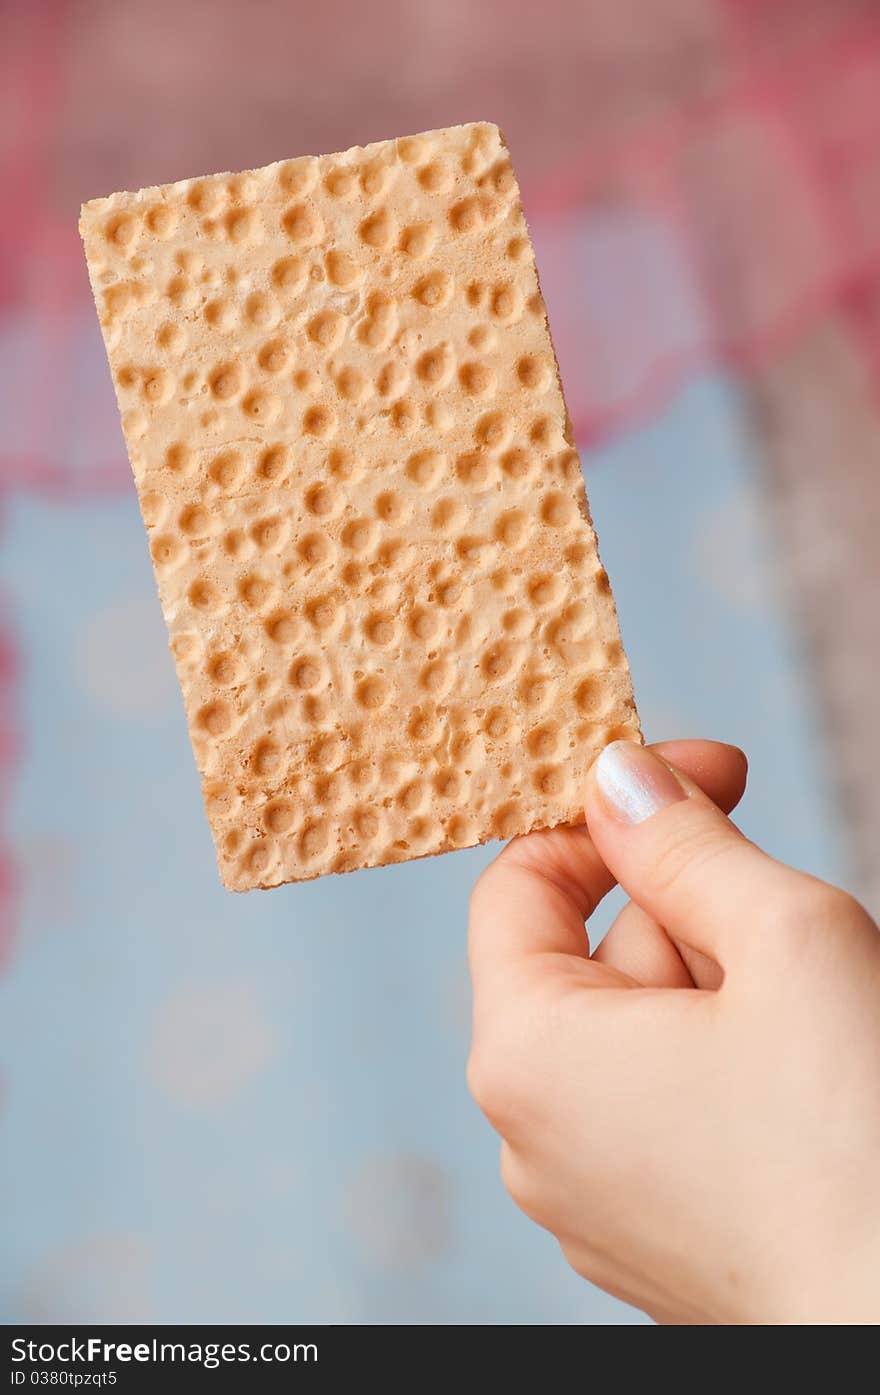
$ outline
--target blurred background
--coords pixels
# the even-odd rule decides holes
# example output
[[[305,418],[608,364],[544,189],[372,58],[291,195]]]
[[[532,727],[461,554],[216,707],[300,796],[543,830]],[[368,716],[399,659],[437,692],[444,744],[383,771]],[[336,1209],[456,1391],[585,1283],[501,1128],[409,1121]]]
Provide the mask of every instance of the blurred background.
[[[698,734],[741,743],[753,760],[742,825],[780,857],[844,883],[880,910],[877,701],[880,483],[880,6],[872,0],[333,0],[142,0],[6,0],[0,7],[0,154],[7,205],[0,227],[0,1197],[0,1321],[633,1323],[644,1319],[571,1276],[551,1240],[516,1213],[497,1181],[497,1144],[464,1089],[469,1007],[464,945],[467,892],[492,848],[235,899],[220,888],[76,228],[79,203],[96,195],[482,118],[504,127],[523,188],[590,495],[648,738]]]

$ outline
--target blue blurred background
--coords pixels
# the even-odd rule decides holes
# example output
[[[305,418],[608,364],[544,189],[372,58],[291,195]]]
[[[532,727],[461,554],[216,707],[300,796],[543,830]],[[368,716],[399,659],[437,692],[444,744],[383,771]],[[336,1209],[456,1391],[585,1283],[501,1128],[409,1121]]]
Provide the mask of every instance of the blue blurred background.
[[[103,354],[74,237],[76,203],[99,192],[482,116],[502,121],[518,163],[582,441],[587,484],[648,739],[699,734],[742,744],[753,763],[741,824],[778,856],[857,888],[865,884],[857,854],[867,815],[840,774],[840,694],[828,684],[832,655],[806,614],[815,580],[785,517],[794,498],[806,529],[813,494],[786,492],[785,461],[813,381],[840,397],[844,361],[827,346],[832,302],[743,377],[719,309],[678,221],[620,189],[578,194],[583,145],[650,134],[711,81],[723,107],[746,60],[737,39],[740,5],[663,2],[637,38],[605,5],[558,4],[539,26],[527,5],[488,5],[469,41],[465,6],[379,4],[359,59],[353,6],[338,6],[335,50],[321,21],[300,5],[248,6],[259,44],[234,19],[221,37],[167,4],[10,6],[7,58],[16,143],[5,152],[20,197],[0,309],[5,418],[0,564],[5,967],[0,983],[0,1255],[0,1321],[631,1323],[645,1319],[571,1275],[552,1240],[517,1213],[498,1182],[496,1140],[465,1092],[469,1015],[464,932],[469,889],[495,847],[236,898],[221,891]],[[364,67],[403,23],[411,65],[397,36],[394,92],[375,93]],[[305,70],[332,61],[361,79],[330,108]],[[233,129],[216,77],[243,70],[241,52],[258,55]],[[750,6],[777,42],[768,59],[785,72],[781,5]],[[268,52],[284,35],[309,39],[281,64]],[[597,74],[603,96],[582,97],[577,73]],[[832,23],[861,23],[863,7],[842,5]],[[645,291],[637,318],[624,290],[640,278]],[[805,445],[802,471],[824,474]]]

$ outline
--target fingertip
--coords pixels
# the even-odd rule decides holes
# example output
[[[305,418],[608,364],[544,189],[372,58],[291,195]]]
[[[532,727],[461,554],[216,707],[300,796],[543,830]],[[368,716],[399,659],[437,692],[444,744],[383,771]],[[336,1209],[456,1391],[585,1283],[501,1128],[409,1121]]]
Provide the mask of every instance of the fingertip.
[[[673,738],[650,744],[649,748],[655,751],[671,764],[685,766],[695,770],[720,761],[740,770],[745,775],[748,770],[748,759],[745,752],[737,745],[706,738]]]
[[[585,808],[588,824],[592,825],[596,820],[627,825],[640,824],[672,803],[688,798],[688,788],[673,766],[653,749],[629,740],[610,741],[600,752],[588,773]]]
[[[674,785],[660,774],[658,767],[667,772],[691,795],[703,795],[728,815],[742,799],[747,784],[748,760],[743,750],[734,744],[702,739],[675,739],[644,746],[632,741],[613,742],[599,752],[587,773],[584,788],[584,808],[588,823],[615,811],[609,808],[609,795],[613,795],[624,765],[640,770],[639,784],[644,779],[664,785],[670,798],[674,796]]]
[[[704,739],[678,739],[659,742],[650,747],[662,760],[698,787],[724,812],[729,813],[740,801],[746,789],[748,772],[748,760],[742,749],[733,744]]]

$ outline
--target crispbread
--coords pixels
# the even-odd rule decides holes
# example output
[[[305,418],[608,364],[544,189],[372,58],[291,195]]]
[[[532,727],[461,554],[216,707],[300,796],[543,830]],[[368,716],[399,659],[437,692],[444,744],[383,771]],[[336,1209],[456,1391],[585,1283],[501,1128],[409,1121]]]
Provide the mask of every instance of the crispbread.
[[[223,880],[229,889],[243,890],[422,856],[581,818],[582,777],[601,745],[640,734],[613,599],[598,556],[514,172],[498,128],[482,122],[350,150],[92,200],[82,208],[81,232]]]

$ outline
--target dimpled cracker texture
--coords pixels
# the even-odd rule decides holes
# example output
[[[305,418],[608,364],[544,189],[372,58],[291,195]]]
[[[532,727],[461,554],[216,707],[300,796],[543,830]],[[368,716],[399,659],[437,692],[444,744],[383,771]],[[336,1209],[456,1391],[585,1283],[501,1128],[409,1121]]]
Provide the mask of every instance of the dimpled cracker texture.
[[[640,735],[613,600],[599,561],[515,176],[499,130],[482,122],[351,150],[93,200],[83,207],[81,230],[223,881],[239,891],[422,856],[580,819],[583,777],[599,748],[615,737]]]

